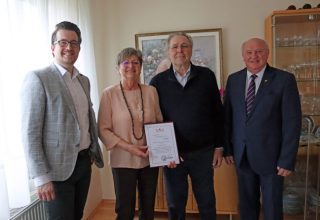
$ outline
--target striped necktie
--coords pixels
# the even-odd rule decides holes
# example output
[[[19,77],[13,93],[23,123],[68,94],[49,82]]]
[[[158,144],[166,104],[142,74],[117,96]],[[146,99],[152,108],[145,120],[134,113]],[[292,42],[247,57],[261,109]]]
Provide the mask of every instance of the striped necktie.
[[[253,104],[255,97],[255,90],[256,86],[255,84],[255,80],[257,76],[254,74],[252,74],[250,78],[251,79],[250,83],[248,87],[246,99],[246,110],[247,116],[251,113],[253,105]]]

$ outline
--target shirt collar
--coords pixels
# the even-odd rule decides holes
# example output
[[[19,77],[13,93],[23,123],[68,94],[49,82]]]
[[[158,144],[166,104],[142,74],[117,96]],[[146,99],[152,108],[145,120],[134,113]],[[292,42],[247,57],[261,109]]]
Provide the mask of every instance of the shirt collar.
[[[266,65],[265,65],[262,70],[255,74],[257,77],[258,78],[260,78],[260,80],[263,76],[264,72],[266,68]],[[247,81],[249,81],[252,74],[253,76],[253,73],[252,73],[247,69]]]
[[[185,75],[183,76],[182,76],[176,71],[174,67],[173,68],[174,74],[177,79],[177,77],[182,78],[188,78],[190,74],[191,70],[191,65],[190,65]]]
[[[63,76],[67,73],[69,73],[65,68],[56,62],[54,60],[54,64],[57,68],[62,76]],[[76,78],[79,74],[79,72],[75,66],[73,69],[73,75],[72,79]],[[71,72],[70,75],[71,77]]]

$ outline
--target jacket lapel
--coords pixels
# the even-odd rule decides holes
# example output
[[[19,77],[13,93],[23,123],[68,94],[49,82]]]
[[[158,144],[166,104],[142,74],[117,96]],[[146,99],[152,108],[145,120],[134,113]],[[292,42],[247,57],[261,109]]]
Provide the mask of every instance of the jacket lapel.
[[[85,80],[85,79],[80,73],[77,77],[77,78],[85,93],[88,101],[89,102],[89,106],[91,105],[90,102],[91,104],[90,95],[89,86],[87,80]]]
[[[246,117],[246,105],[245,101],[246,85],[246,78],[247,72],[246,74],[246,69],[242,70],[242,71],[238,80],[239,80],[237,84],[238,85],[238,89],[237,89],[240,102],[240,108],[242,112],[241,113],[244,117],[245,119]]]
[[[52,73],[54,73],[54,76],[57,77],[57,81],[59,82],[60,92],[61,90],[62,97],[72,113],[76,120],[78,121],[78,120],[74,104],[72,98],[72,97],[63,78],[61,74],[57,68],[53,63],[51,66]]]

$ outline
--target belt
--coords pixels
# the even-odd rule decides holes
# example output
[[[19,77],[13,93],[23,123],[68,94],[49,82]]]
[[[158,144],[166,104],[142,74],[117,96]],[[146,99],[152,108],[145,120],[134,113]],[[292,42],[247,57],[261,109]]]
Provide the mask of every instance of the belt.
[[[89,155],[89,148],[82,150],[78,153],[78,156],[85,156]]]

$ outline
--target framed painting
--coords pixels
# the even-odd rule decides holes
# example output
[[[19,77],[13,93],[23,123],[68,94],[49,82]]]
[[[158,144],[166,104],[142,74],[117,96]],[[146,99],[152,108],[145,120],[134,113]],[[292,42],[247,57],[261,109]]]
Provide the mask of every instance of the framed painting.
[[[222,41],[221,39],[222,31],[221,27],[216,29],[189,30],[165,32],[135,34],[135,44],[136,48],[142,51],[143,57],[143,64],[141,77],[141,81],[146,84],[149,84],[150,80],[157,74],[169,68],[171,64],[167,56],[167,39],[170,34],[176,32],[184,32],[190,35],[193,40],[193,50],[191,62],[196,65],[206,66],[212,70],[216,77],[219,88],[223,85],[222,58]]]

